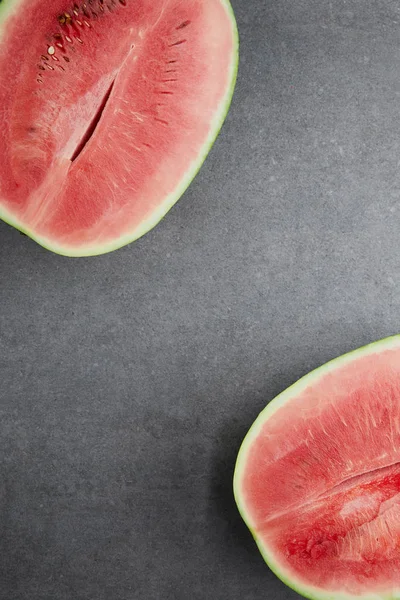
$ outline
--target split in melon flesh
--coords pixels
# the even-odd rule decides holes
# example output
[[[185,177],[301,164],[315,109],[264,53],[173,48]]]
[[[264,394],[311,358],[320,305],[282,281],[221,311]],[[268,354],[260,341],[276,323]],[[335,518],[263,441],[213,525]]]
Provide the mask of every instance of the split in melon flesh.
[[[284,582],[304,596],[315,599],[350,599],[359,598],[371,600],[400,598],[400,336],[395,336],[355,351],[327,364],[302,379],[270,403],[260,415],[248,433],[239,452],[234,479],[234,490],[238,507],[269,566]]]
[[[0,0],[0,217],[55,252],[75,256],[99,254],[115,249],[140,237],[159,221],[183,193],[201,166],[221,126],[229,106],[236,76],[238,39],[234,16],[228,0],[47,0]]]

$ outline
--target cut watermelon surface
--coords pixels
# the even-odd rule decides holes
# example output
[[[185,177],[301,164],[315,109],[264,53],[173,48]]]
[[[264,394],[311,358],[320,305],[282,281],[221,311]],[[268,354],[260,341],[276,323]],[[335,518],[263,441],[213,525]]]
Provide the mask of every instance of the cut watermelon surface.
[[[234,480],[234,492],[239,509],[269,566],[288,585],[309,598],[400,598],[400,335],[358,350],[329,363],[305,377],[271,402],[256,420],[245,439],[238,456]]]
[[[77,256],[103,253],[119,247],[143,235],[159,221],[183,193],[199,169],[221,126],[232,96],[237,66],[237,33],[233,14],[228,0],[89,0],[73,3],[62,0],[1,0],[0,8],[0,217],[55,252]]]

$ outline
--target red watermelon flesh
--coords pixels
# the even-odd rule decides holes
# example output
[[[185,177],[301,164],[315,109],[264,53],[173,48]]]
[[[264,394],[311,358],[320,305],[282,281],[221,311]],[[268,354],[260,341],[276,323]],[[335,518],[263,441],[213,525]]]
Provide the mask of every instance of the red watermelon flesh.
[[[237,36],[233,14],[227,0],[91,0],[72,2],[65,0],[3,0],[0,4],[0,202],[0,216],[54,251],[72,255],[95,254],[111,250],[137,238],[155,225],[183,192],[201,165],[223,121],[232,94],[237,64]]]
[[[369,346],[332,362],[306,377],[272,402],[259,417],[249,432],[240,451],[235,473],[235,494],[239,509],[252,532],[264,557],[274,571],[289,585],[306,596],[313,598],[363,597],[368,598],[398,597],[400,593],[400,336]]]

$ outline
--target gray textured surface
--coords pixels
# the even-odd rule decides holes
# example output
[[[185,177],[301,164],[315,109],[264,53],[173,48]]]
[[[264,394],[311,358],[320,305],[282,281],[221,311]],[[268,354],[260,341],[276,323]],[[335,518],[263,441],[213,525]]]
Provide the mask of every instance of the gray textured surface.
[[[0,461],[0,599],[6,600],[249,600],[297,598],[266,569],[234,506],[230,485],[235,457],[245,431],[268,400],[307,371],[345,351],[399,330],[400,288],[399,239],[400,154],[400,7],[392,0],[234,0],[242,40],[240,78],[231,114],[206,164],[186,196],[154,231],[132,246],[101,258],[72,260],[50,254],[2,223],[0,227],[0,381]]]

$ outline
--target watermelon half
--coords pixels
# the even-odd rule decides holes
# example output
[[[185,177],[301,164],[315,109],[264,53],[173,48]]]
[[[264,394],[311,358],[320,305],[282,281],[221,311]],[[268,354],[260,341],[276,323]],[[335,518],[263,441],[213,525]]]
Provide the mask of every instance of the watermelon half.
[[[230,103],[237,71],[238,41],[234,16],[228,0],[4,0],[0,0],[0,217],[55,252],[76,256],[98,254],[113,250],[143,235],[159,221],[183,193],[201,166],[222,124]]]
[[[371,600],[400,598],[400,335],[362,348],[333,361],[306,376],[271,402],[253,424],[240,449],[234,476],[234,492],[239,509],[270,568],[288,585],[308,598],[337,599],[361,598]]]

